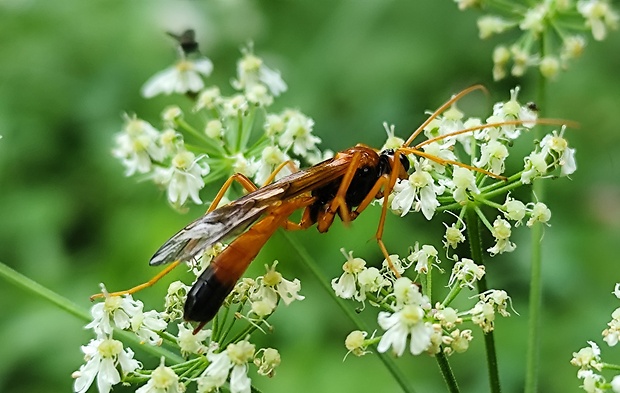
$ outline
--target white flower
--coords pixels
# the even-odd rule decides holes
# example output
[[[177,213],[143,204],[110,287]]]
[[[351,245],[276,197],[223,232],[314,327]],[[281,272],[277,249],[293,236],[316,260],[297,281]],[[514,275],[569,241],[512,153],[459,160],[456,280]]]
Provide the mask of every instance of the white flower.
[[[86,364],[82,365],[79,370],[72,375],[75,380],[73,390],[77,393],[85,393],[97,377],[97,385],[99,393],[108,393],[113,385],[118,384],[121,380],[121,374],[125,375],[141,368],[141,364],[133,358],[134,353],[129,348],[125,349],[120,341],[109,338],[100,338],[95,340],[91,340],[89,344],[81,347],[85,357]],[[118,368],[120,366],[121,373],[119,373]]]
[[[505,167],[504,163],[508,155],[508,150],[505,145],[494,139],[484,143],[481,147],[481,155],[480,159],[474,161],[474,165],[479,167],[486,168],[492,173],[497,174],[503,173]]]
[[[423,245],[421,250],[416,242],[415,248],[411,254],[406,258],[412,262],[416,262],[415,269],[418,274],[427,274],[432,265],[440,263],[438,256],[438,251],[431,245]]]
[[[554,78],[558,73],[560,69],[560,62],[558,58],[554,56],[547,56],[542,58],[539,65],[539,69],[542,75],[547,78]]]
[[[491,15],[487,15],[482,17],[477,20],[477,24],[479,31],[479,38],[484,39],[488,38],[494,34],[498,34],[503,32],[513,26],[513,24],[500,17]]]
[[[620,393],[620,375],[615,375],[611,382],[611,387],[614,393]]]
[[[543,175],[547,172],[548,166],[546,159],[547,155],[543,152],[532,152],[531,154],[524,158],[525,165],[520,179],[523,184],[529,184],[535,179]]]
[[[172,67],[159,72],[149,79],[142,88],[142,95],[146,98],[151,98],[159,94],[167,94],[176,93],[183,94],[189,92],[196,93],[203,89],[204,85],[201,75],[209,76],[213,69],[213,63],[207,58],[195,60],[182,59]]]
[[[521,221],[525,216],[526,212],[526,205],[520,201],[510,197],[510,195],[507,195],[505,203],[502,206],[502,212],[504,213],[505,217],[509,219],[517,222],[516,226],[520,225]]]
[[[315,122],[310,118],[297,111],[288,111],[286,126],[277,141],[278,145],[286,151],[292,149],[293,153],[299,156],[304,156],[307,152],[315,149],[317,144],[322,140],[311,133]]]
[[[531,205],[533,205],[530,212],[530,218],[527,222],[526,225],[529,227],[533,226],[535,222],[540,222],[546,224],[550,220],[551,216],[551,212],[547,205],[541,202],[538,202]]]
[[[250,48],[244,51],[244,56],[237,62],[237,79],[232,81],[232,84],[235,89],[249,91],[253,89],[258,84],[262,84],[268,88],[272,95],[277,96],[287,90],[287,85],[282,79],[279,72],[271,69],[264,65],[263,61],[252,53]]]
[[[162,339],[157,332],[161,332],[167,327],[167,323],[157,311],[151,310],[143,313],[141,312],[133,316],[131,320],[131,330],[135,332],[137,336],[141,339],[141,344],[146,342],[151,345],[161,345]]]
[[[136,393],[181,393],[185,391],[184,386],[179,382],[179,378],[171,368],[165,366],[163,358],[162,359],[161,364],[152,372],[147,384],[136,390]]]
[[[337,296],[346,299],[351,299],[357,291],[356,282],[357,275],[365,269],[366,262],[360,258],[353,258],[352,252],[346,253],[344,249],[340,251],[345,255],[346,261],[343,265],[342,268],[344,272],[339,278],[334,278],[331,283],[332,288]]]
[[[492,247],[487,250],[492,256],[506,252],[512,252],[516,247],[515,243],[510,242],[511,230],[511,226],[509,222],[505,220],[498,216],[493,224],[493,229],[490,231],[496,240],[496,244]]]
[[[368,333],[360,330],[355,330],[348,335],[345,340],[345,346],[350,353],[352,353],[356,356],[362,356],[369,352],[366,351],[367,345],[365,341],[366,337],[367,337]]]
[[[476,265],[473,260],[466,258],[462,258],[460,261],[456,262],[452,270],[451,276],[447,285],[451,286],[455,283],[458,282],[461,287],[467,286],[473,289],[473,284],[478,280],[480,280],[485,273],[485,269],[484,265]]]
[[[389,280],[384,277],[378,269],[374,267],[370,267],[363,270],[357,275],[357,281],[359,286],[359,290],[355,295],[355,300],[363,302],[366,298],[366,293],[378,293],[381,289],[381,288],[389,286],[390,284]]]
[[[430,302],[428,298],[421,293],[419,287],[406,277],[400,277],[393,283],[393,294],[396,300],[395,304],[391,305],[396,309],[399,309],[407,305],[417,305],[426,308],[430,308]]]
[[[479,192],[478,188],[477,188],[474,174],[469,169],[457,166],[453,170],[453,198],[458,202],[465,202],[468,197],[468,193],[478,194]]]
[[[257,288],[254,289],[250,295],[251,302],[254,302],[262,300],[267,301],[275,308],[279,299],[282,299],[286,305],[288,305],[295,300],[303,300],[304,296],[298,295],[301,288],[300,280],[296,279],[292,281],[284,279],[280,273],[275,270],[278,262],[275,260],[271,267],[266,265],[267,272],[261,277],[257,278]]]
[[[378,319],[378,323],[385,331],[377,347],[378,352],[384,353],[391,347],[396,356],[401,356],[404,352],[406,347],[407,339],[410,338],[409,350],[413,355],[417,355],[428,349],[431,344],[431,335],[433,331],[432,324],[424,321],[425,312],[419,305],[412,304],[408,304],[395,313],[383,312],[379,312]]]
[[[540,143],[541,148],[543,153],[550,155],[557,159],[557,164],[560,166],[561,176],[568,176],[576,171],[575,150],[574,148],[568,148],[568,142],[562,137],[566,127],[563,127],[559,134],[557,131],[553,131],[552,134],[547,134]]]
[[[264,349],[260,349],[257,354],[262,352],[262,356],[258,359],[257,355],[254,359],[254,363],[258,368],[257,372],[261,375],[272,377],[275,375],[275,368],[279,366],[281,362],[281,357],[277,349],[271,348]]]
[[[177,343],[183,356],[187,356],[189,354],[201,354],[207,351],[207,347],[203,343],[206,339],[210,337],[212,332],[211,329],[201,330],[195,334],[193,327],[187,327],[186,323],[177,324],[178,328]]]
[[[208,366],[198,379],[197,383],[198,387],[198,392],[211,392],[222,386],[227,380],[230,369],[233,365],[228,355],[227,351],[223,351],[219,353],[210,352],[206,355],[210,363]]]
[[[383,146],[382,145],[381,151],[388,149],[396,149],[401,147],[405,142],[402,138],[395,136],[395,125],[391,124],[390,126],[386,121],[383,124],[385,130],[387,134],[387,139]]]
[[[614,289],[614,291],[612,292],[619,300],[620,298],[620,283],[616,283]]]
[[[248,368],[247,364],[254,356],[255,350],[255,346],[247,341],[243,340],[235,344],[231,344],[227,347],[226,351],[233,365],[230,375],[230,385],[231,393],[249,393],[251,390],[251,379],[247,376]]]
[[[450,247],[455,248],[459,245],[458,244],[465,241],[465,237],[463,233],[466,228],[463,223],[460,229],[455,222],[449,227],[444,222],[444,226],[446,226],[446,231],[444,237],[443,244],[446,249]]]
[[[84,328],[92,328],[97,335],[110,335],[115,327],[123,330],[130,329],[132,317],[142,313],[143,303],[133,299],[131,295],[119,296],[109,296],[103,286],[102,288],[105,296],[104,301],[94,304],[91,309],[91,313],[93,320]]]
[[[136,173],[146,173],[150,171],[152,167],[152,161],[160,162],[164,157],[164,151],[157,143],[160,137],[160,133],[152,125],[145,121],[132,116],[125,115],[125,123],[122,132],[115,136],[116,146],[111,153],[122,162],[126,169],[125,176],[130,176]]]
[[[528,30],[536,36],[543,32],[545,28],[545,19],[548,15],[549,11],[549,7],[547,3],[545,3],[528,9],[519,25],[520,29],[525,31]]]
[[[429,220],[433,217],[435,210],[440,204],[437,200],[437,195],[444,193],[445,187],[440,185],[436,185],[434,180],[430,173],[423,169],[419,163],[415,160],[414,164],[415,170],[408,178],[403,180],[399,179],[394,187],[390,208],[403,216],[411,211],[422,211],[426,219]]]
[[[218,87],[214,86],[206,89],[201,92],[197,99],[194,108],[194,112],[202,109],[206,109],[210,110],[215,109],[217,105],[221,104],[222,98],[220,90]]]
[[[172,204],[179,205],[183,205],[190,197],[195,204],[201,204],[202,202],[199,196],[199,192],[205,185],[203,178],[210,172],[210,167],[203,159],[207,156],[202,155],[197,157],[191,152],[185,150],[181,150],[173,157],[170,168],[160,168],[157,175],[157,180],[168,188],[168,199]]]
[[[603,387],[605,384],[605,380],[602,375],[597,374],[590,370],[579,370],[577,374],[579,379],[583,379],[583,384],[580,386],[588,393],[603,393],[606,391]]]
[[[578,367],[582,370],[595,369],[600,371],[603,366],[600,356],[600,349],[596,343],[592,341],[588,341],[589,347],[585,347],[581,349],[577,352],[573,353],[573,357],[570,362],[573,365]]]
[[[608,328],[602,332],[603,340],[610,346],[615,346],[618,342],[620,338],[620,308],[617,308],[612,314],[612,320],[608,324]]]
[[[586,25],[591,28],[594,39],[600,41],[606,38],[607,32],[607,28],[616,29],[618,24],[619,17],[607,1],[601,0],[581,0],[577,2],[577,10],[586,20]]]

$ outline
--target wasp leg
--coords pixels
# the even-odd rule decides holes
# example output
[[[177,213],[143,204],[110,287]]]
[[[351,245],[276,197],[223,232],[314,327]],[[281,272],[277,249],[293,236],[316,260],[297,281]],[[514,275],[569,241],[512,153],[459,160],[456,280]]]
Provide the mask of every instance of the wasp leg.
[[[156,283],[173,269],[181,263],[181,261],[176,261],[169,264],[165,269],[158,273],[158,274],[148,281],[126,290],[114,292],[108,294],[100,293],[93,295],[90,298],[91,301],[108,296],[116,296],[129,295],[137,292],[143,289],[151,286]]]

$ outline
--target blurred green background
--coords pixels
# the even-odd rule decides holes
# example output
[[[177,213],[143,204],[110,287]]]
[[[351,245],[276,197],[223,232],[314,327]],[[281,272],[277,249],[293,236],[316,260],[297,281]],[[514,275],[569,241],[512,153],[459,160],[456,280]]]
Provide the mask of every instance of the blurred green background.
[[[535,99],[536,72],[531,70],[523,80],[491,81],[491,51],[505,37],[483,42],[477,38],[476,12],[459,12],[453,1],[226,1],[196,2],[132,1],[44,2],[11,0],[0,3],[0,158],[0,260],[87,309],[102,280],[111,289],[122,289],[146,280],[156,272],[146,262],[162,242],[205,209],[196,207],[183,216],[167,206],[165,195],[150,183],[124,177],[122,165],[110,156],[114,134],[121,129],[123,112],[135,113],[158,126],[160,109],[175,99],[167,97],[146,101],[139,96],[139,88],[152,74],[168,66],[175,58],[173,44],[163,32],[195,28],[202,50],[216,64],[212,82],[228,88],[241,47],[253,39],[257,54],[282,72],[290,90],[276,101],[276,108],[296,107],[313,118],[324,149],[340,150],[360,142],[379,147],[384,140],[383,121],[393,122],[402,137],[423,121],[425,110],[435,108],[452,94],[472,84],[483,83],[491,92],[490,100],[477,93],[460,105],[483,117],[491,102],[508,99],[508,90],[518,84],[522,86],[521,102]],[[592,339],[602,342],[599,335],[619,301],[610,294],[619,277],[617,244],[620,239],[620,134],[618,130],[620,99],[620,34],[616,33],[600,44],[589,37],[584,57],[549,85],[544,115],[581,122],[581,129],[568,131],[569,142],[577,149],[578,170],[571,178],[547,182],[547,202],[553,211],[552,226],[544,231],[544,288],[540,376],[540,392],[579,391],[575,368],[569,365],[572,354]],[[275,235],[251,269],[255,275],[265,263],[277,258],[286,277],[301,277],[306,300],[278,311],[272,320],[277,330],[259,341],[280,349],[283,361],[274,380],[253,379],[262,391],[395,392],[401,391],[375,356],[342,359],[346,351],[342,342],[353,326],[294,255],[287,254],[281,234]],[[56,392],[72,390],[71,374],[83,362],[79,347],[92,338],[83,322],[0,279],[0,392]],[[496,336],[501,375],[506,392],[521,391],[526,347],[529,231],[521,227],[513,232],[518,251],[492,259],[488,268],[489,286],[507,289],[519,314],[497,321]],[[337,222],[326,236],[312,230],[290,234],[307,246],[327,277],[339,276],[343,258],[339,250],[342,246],[375,263],[381,258],[372,238],[379,214],[373,208],[347,229]],[[442,223],[429,223],[417,215],[401,221],[389,216],[385,239],[390,251],[404,253],[415,241],[441,243]],[[469,352],[450,358],[464,392],[487,391],[481,340],[475,340]],[[433,358],[407,356],[397,361],[418,393],[445,390]],[[163,283],[140,294],[148,307],[157,307],[167,286]],[[619,352],[603,347],[604,360],[620,362]]]

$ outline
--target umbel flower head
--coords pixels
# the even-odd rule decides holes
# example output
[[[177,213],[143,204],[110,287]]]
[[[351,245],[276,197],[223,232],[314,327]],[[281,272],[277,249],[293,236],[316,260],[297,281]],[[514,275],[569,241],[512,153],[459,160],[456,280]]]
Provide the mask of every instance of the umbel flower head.
[[[491,0],[455,0],[461,10],[475,6],[493,12],[478,18],[479,37],[485,39],[517,29],[521,36],[512,43],[498,44],[493,53],[493,75],[495,80],[503,79],[509,73],[514,76],[522,76],[529,68],[536,67],[545,78],[553,78],[563,69],[567,68],[572,60],[581,56],[586,45],[586,38],[582,31],[590,31],[593,38],[597,41],[605,40],[608,30],[617,29],[620,17],[609,0],[583,0],[573,1],[545,0],[533,1],[508,7],[504,3]],[[540,52],[540,40],[545,41],[545,53]]]

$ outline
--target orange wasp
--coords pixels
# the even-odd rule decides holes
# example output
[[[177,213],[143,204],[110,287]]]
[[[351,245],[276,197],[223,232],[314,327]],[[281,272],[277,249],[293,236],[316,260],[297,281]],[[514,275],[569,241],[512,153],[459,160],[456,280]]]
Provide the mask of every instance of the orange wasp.
[[[280,226],[288,230],[305,229],[315,224],[319,232],[326,232],[332,224],[337,214],[343,222],[351,222],[375,199],[384,198],[381,217],[376,234],[376,240],[395,275],[400,276],[391,264],[388,252],[382,240],[383,229],[388,205],[387,199],[398,179],[406,179],[410,164],[407,155],[413,154],[427,158],[442,165],[451,164],[465,167],[499,179],[506,179],[485,170],[454,161],[442,159],[419,150],[423,146],[434,141],[484,128],[523,123],[519,120],[484,125],[470,128],[427,140],[413,147],[408,147],[415,138],[432,120],[465,95],[475,90],[485,90],[482,86],[476,85],[462,91],[446,102],[419,127],[400,148],[380,151],[360,144],[337,153],[334,157],[301,171],[295,172],[274,182],[259,188],[243,174],[236,174],[229,178],[217,195],[207,213],[185,227],[163,244],[150,260],[150,265],[171,264],[150,281],[125,291],[117,292],[111,295],[129,294],[152,285],[180,263],[194,258],[211,245],[231,238],[235,238],[210,264],[198,278],[188,293],[184,308],[184,320],[200,322],[195,333],[214,317],[236,283],[263,246]],[[216,208],[232,181],[238,181],[249,193],[226,205]],[[298,209],[303,209],[301,220],[297,223],[290,221],[289,216]],[[269,182],[284,165],[283,163],[271,176]],[[556,122],[539,119],[537,123]]]

